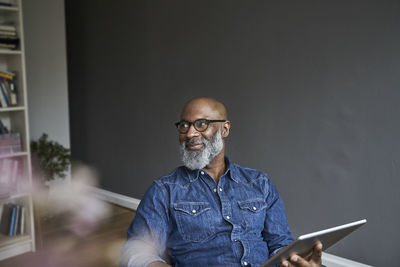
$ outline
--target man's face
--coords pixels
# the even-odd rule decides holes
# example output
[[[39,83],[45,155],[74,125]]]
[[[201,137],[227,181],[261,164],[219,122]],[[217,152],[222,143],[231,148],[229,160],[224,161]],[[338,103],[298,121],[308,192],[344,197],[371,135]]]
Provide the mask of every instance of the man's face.
[[[201,101],[197,101],[186,106],[182,112],[181,116],[181,120],[184,120],[189,122],[193,122],[198,119],[210,119],[208,120],[222,119],[218,111],[214,109],[209,105],[205,102]],[[221,126],[221,123],[211,123],[205,131],[200,132],[195,129],[192,124],[188,132],[183,134],[179,134],[179,138],[180,142],[186,141],[195,138],[204,138],[210,140]],[[187,149],[194,150],[202,149],[202,145],[192,145],[187,147],[189,148]]]
[[[192,124],[187,133],[180,133],[179,136],[181,154],[184,165],[190,169],[201,169],[207,166],[222,150],[224,145],[221,133],[221,123],[210,123],[205,131],[199,132]],[[201,102],[194,102],[185,107],[182,113],[181,119],[189,122],[193,122],[198,119],[208,119],[210,120],[221,119],[219,112],[211,108],[211,106]]]

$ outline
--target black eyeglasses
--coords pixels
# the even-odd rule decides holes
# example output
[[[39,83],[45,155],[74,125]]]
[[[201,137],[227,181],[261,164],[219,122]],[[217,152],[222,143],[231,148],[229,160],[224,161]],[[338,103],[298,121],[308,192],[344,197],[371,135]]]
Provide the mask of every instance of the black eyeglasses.
[[[177,128],[179,132],[183,134],[188,132],[191,125],[193,124],[194,128],[199,132],[201,132],[205,131],[208,127],[210,123],[219,122],[226,122],[226,120],[214,120],[202,119],[198,119],[193,122],[191,122],[183,120],[179,122],[176,122],[175,125]]]

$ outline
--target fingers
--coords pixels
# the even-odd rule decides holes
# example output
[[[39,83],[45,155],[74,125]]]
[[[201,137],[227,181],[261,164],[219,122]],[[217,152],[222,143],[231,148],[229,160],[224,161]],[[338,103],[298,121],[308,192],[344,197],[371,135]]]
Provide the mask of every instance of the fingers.
[[[321,263],[322,251],[322,247],[323,247],[322,243],[318,241],[314,247],[313,248],[313,252],[310,259],[311,262],[320,263]]]
[[[281,265],[281,266],[286,267],[308,267],[321,266],[322,247],[322,243],[321,242],[317,242],[315,246],[313,248],[312,253],[309,258],[307,257],[306,259],[301,257],[297,255],[293,255],[287,260],[282,260]]]
[[[290,257],[290,261],[295,265],[293,266],[298,266],[302,267],[305,266],[303,267],[309,266],[309,262],[308,262],[303,258],[297,255],[294,255]]]
[[[308,262],[304,259],[301,257],[297,255],[293,255],[289,258],[289,262],[288,260],[282,260],[281,266],[286,267],[306,267],[310,266]]]
[[[289,267],[290,265],[290,263],[286,260],[282,260],[281,265],[280,263],[280,267]]]

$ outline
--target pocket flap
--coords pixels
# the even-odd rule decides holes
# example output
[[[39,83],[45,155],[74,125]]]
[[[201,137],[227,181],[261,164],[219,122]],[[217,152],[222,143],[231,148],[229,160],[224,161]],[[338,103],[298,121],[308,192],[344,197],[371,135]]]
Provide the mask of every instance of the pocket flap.
[[[242,209],[246,209],[252,212],[256,213],[266,208],[267,207],[267,203],[264,200],[260,199],[250,199],[252,200],[238,201],[238,203],[240,208]]]
[[[192,216],[196,216],[208,210],[210,210],[210,204],[206,202],[181,202],[179,203],[174,203],[174,208],[176,211],[180,211]]]

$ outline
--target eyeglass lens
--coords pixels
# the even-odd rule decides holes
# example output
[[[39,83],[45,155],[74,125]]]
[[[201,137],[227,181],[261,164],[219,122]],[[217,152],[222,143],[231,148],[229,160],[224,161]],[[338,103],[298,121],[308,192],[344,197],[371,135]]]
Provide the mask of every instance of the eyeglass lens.
[[[208,127],[209,123],[207,120],[203,119],[200,119],[193,122],[193,123],[185,121],[183,121],[178,124],[178,128],[179,132],[184,133],[188,132],[189,128],[190,128],[191,124],[193,124],[195,129],[200,132],[205,131]]]

